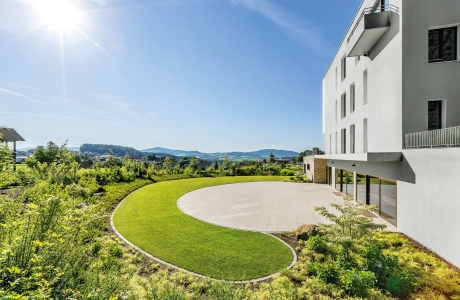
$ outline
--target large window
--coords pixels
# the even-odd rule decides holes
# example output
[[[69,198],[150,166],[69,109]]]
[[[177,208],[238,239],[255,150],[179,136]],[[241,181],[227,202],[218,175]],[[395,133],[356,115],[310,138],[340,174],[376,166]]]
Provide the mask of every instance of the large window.
[[[336,131],[335,136],[335,154],[338,154],[338,134]]]
[[[363,103],[366,104],[368,103],[368,73],[366,69],[363,74]]]
[[[356,200],[361,203],[364,204],[366,204],[366,175],[361,174],[357,174],[356,185],[357,183],[357,191]]]
[[[343,81],[346,77],[346,53],[341,60],[341,80]]]
[[[441,129],[442,127],[442,101],[429,101],[428,104],[428,130],[434,130]]]
[[[350,87],[350,113],[353,113],[355,110],[355,84],[353,83]]]
[[[353,124],[354,125],[350,125],[350,153],[355,153],[355,125]]]
[[[341,153],[344,154],[346,153],[346,130],[345,128],[341,130]]]
[[[342,93],[341,100],[341,117],[342,119],[346,117],[346,93],[344,93],[343,95]]]
[[[338,70],[336,66],[335,71],[335,90],[337,90],[338,86]]]
[[[368,149],[368,125],[367,118],[363,120],[363,153],[367,153]]]
[[[335,120],[336,124],[337,122],[338,116],[337,118],[338,114],[338,104],[336,99],[335,104]]]
[[[432,30],[429,31],[429,62],[449,61],[457,59],[457,27],[453,27],[449,28],[445,28]]]

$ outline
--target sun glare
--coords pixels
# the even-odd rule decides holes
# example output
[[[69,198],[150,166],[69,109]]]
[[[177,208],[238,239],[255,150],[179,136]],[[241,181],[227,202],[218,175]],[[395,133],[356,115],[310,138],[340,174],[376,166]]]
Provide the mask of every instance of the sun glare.
[[[34,3],[37,9],[39,15],[42,21],[47,27],[60,31],[67,31],[73,29],[75,29],[80,21],[80,13],[76,6],[71,1],[67,0],[36,0],[32,3]]]

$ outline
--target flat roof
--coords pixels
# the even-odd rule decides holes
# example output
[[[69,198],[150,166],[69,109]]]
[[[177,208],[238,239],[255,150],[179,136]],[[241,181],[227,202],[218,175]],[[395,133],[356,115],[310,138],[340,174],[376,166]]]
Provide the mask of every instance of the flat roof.
[[[355,154],[342,154],[322,155],[318,155],[314,157],[317,158],[330,160],[345,161],[352,161],[375,162],[396,162],[402,160],[402,152],[367,152],[369,153]]]

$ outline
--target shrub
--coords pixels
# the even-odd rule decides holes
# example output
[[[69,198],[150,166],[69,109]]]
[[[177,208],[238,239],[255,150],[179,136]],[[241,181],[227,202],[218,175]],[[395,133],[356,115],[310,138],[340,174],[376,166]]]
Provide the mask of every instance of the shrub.
[[[338,282],[339,280],[339,272],[337,268],[335,267],[333,263],[329,262],[324,262],[326,263],[321,263],[315,264],[316,272],[317,277],[327,283],[331,283],[334,284]]]
[[[295,172],[293,170],[287,169],[283,169],[280,171],[280,175],[285,176],[293,176]]]
[[[315,252],[324,254],[328,252],[328,247],[326,241],[323,237],[319,236],[314,236],[310,238],[309,238],[306,244],[308,249],[315,251]]]
[[[395,272],[398,265],[398,261],[397,257],[393,256],[388,256],[384,255],[381,249],[377,243],[373,242],[372,243],[368,243],[363,247],[361,251],[361,255],[365,260],[365,266],[366,270],[373,272],[377,280],[377,285],[381,288],[385,288],[387,281],[390,277]]]
[[[113,257],[117,258],[121,258],[123,256],[123,252],[121,248],[115,245],[111,244],[110,245],[108,249],[109,254]]]
[[[402,272],[397,272],[399,273],[392,274],[386,282],[385,285],[385,289],[390,292],[393,297],[404,297],[408,296],[411,292],[415,291],[417,287],[417,281],[414,275],[410,274],[406,274]]]
[[[371,289],[374,285],[376,280],[374,275],[368,271],[361,271],[354,269],[348,270],[343,273],[341,280],[341,285],[349,295],[357,297],[361,297],[365,298],[368,292],[368,289]]]

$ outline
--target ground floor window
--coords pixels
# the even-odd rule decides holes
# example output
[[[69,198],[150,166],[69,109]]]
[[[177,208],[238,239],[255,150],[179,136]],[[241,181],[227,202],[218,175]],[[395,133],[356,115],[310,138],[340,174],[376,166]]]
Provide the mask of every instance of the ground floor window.
[[[357,185],[357,194],[355,199],[359,202],[363,204],[366,204],[366,175],[361,174],[357,173],[356,183]]]
[[[342,192],[343,190],[342,180],[343,170],[339,169],[336,169],[335,172],[335,187],[338,191]]]
[[[339,191],[363,204],[376,205],[377,208],[375,212],[377,214],[381,217],[394,225],[397,225],[397,182],[393,180],[356,173],[356,183],[354,179],[354,174],[352,171],[336,169],[336,184],[335,188]],[[355,193],[355,182],[356,184],[356,196]]]

